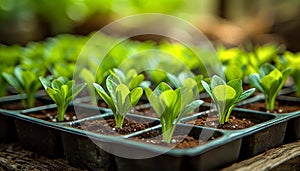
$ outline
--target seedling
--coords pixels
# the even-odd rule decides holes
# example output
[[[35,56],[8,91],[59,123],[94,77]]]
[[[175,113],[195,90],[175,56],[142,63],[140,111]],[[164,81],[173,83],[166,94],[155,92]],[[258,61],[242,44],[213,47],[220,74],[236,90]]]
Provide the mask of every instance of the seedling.
[[[196,81],[190,78],[188,78],[184,81],[182,86],[174,90],[167,84],[163,82],[158,85],[153,91],[149,88],[145,88],[146,95],[151,105],[155,111],[157,115],[160,120],[162,127],[162,134],[164,142],[170,143],[175,129],[178,122],[184,115],[193,111],[203,103],[202,99],[193,101],[197,95],[198,89]]]
[[[211,80],[211,82],[210,87],[205,81],[201,81],[204,88],[216,105],[217,111],[219,118],[219,124],[222,125],[229,122],[229,118],[234,107],[237,103],[245,99],[251,95],[255,90],[255,88],[252,88],[243,92],[242,83],[241,79],[235,79],[230,81],[226,83],[223,79],[216,75],[214,75]]]
[[[58,121],[64,121],[64,116],[67,108],[69,104],[82,90],[86,85],[86,83],[78,84],[80,85],[75,85],[75,80],[68,80],[67,78],[63,77],[58,77],[58,78],[51,81],[45,78],[41,77],[39,77],[40,80],[43,86],[47,93],[55,103],[57,107],[58,114],[57,115]]]
[[[287,68],[281,72],[272,65],[270,64],[265,64],[259,69],[259,73],[252,74],[249,76],[249,80],[250,84],[251,84],[264,94],[265,98],[265,102],[267,111],[271,112],[274,110],[275,104],[275,100],[279,92],[282,88],[287,80],[291,70],[290,68]]]
[[[43,75],[43,73],[34,72],[29,70],[24,70],[21,66],[17,66],[16,68],[15,66],[14,73],[12,74],[8,74],[10,73],[4,72],[2,74],[3,76],[10,85],[14,88],[15,88],[18,93],[22,95],[25,93],[27,98],[22,98],[22,104],[24,108],[30,108],[34,107],[35,99],[35,94],[39,89],[41,86],[38,77],[39,76]]]
[[[129,88],[126,84],[118,82],[114,76],[113,75],[109,75],[106,80],[106,87],[109,92],[109,94],[106,93],[106,92],[99,84],[95,83],[93,84],[96,89],[97,92],[100,96],[107,104],[112,111],[113,113],[116,124],[116,128],[122,128],[124,120],[126,115],[131,109],[131,108],[137,104],[139,100],[143,93],[143,89],[141,87],[137,87],[131,90]]]

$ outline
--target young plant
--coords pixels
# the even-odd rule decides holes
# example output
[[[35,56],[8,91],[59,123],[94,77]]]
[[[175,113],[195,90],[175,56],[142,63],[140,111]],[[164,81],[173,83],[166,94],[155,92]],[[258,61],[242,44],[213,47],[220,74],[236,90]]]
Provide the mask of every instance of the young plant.
[[[282,88],[287,80],[291,70],[290,68],[287,68],[281,72],[272,65],[270,64],[265,64],[259,69],[259,73],[251,74],[248,79],[249,79],[250,84],[251,84],[264,94],[265,98],[265,102],[267,111],[273,111],[275,106],[275,100],[279,92]]]
[[[113,75],[109,75],[106,80],[106,87],[109,93],[108,95],[106,92],[99,84],[95,83],[93,84],[96,89],[97,92],[100,96],[107,104],[113,112],[116,125],[116,128],[122,128],[124,120],[126,115],[131,109],[131,108],[137,104],[139,100],[143,93],[143,89],[141,87],[137,87],[130,90],[128,86],[126,84],[118,82],[114,77]]]
[[[24,108],[29,108],[34,107],[35,99],[35,94],[39,89],[41,86],[41,85],[38,78],[38,76],[44,75],[42,74],[44,73],[34,72],[30,70],[24,70],[21,66],[18,66],[14,68],[14,73],[12,74],[5,72],[2,73],[2,75],[5,79],[12,87],[16,89],[18,93],[22,95],[24,93],[25,93],[27,98],[25,99],[24,97],[22,100],[22,104]]]
[[[175,129],[178,122],[184,115],[193,111],[204,102],[201,100],[194,100],[198,93],[198,87],[196,81],[190,78],[188,78],[184,81],[182,86],[174,90],[167,84],[162,81],[153,91],[149,88],[145,88],[146,95],[151,105],[155,111],[157,115],[160,120],[162,127],[162,137],[165,142],[170,143]]]
[[[214,75],[211,80],[211,82],[210,87],[205,81],[201,81],[204,88],[216,105],[218,116],[219,114],[219,124],[222,125],[225,123],[229,122],[229,118],[232,111],[235,105],[239,102],[245,99],[251,95],[255,90],[255,88],[252,88],[243,92],[242,83],[241,79],[234,79],[226,83],[223,79],[216,75]]]
[[[68,80],[67,78],[63,77],[58,77],[58,78],[51,81],[45,78],[41,77],[39,77],[40,80],[43,86],[47,93],[55,103],[57,107],[58,114],[57,115],[58,121],[64,121],[64,116],[67,108],[69,104],[80,92],[86,85],[86,83],[78,84],[80,85],[75,85],[75,81],[73,80]]]

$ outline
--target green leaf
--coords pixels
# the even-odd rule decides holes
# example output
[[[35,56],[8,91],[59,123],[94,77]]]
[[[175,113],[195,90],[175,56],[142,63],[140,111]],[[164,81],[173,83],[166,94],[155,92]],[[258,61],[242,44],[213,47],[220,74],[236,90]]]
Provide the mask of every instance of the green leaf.
[[[51,87],[55,89],[60,89],[60,87],[64,84],[58,79],[54,79],[51,83]]]
[[[138,102],[143,93],[143,89],[141,87],[137,87],[133,89],[130,93],[130,101],[132,106],[135,106]]]
[[[116,89],[116,93],[117,92],[119,96],[116,98],[120,98],[118,100],[119,103],[124,104],[127,96],[129,95],[130,91],[125,84],[119,84]]]
[[[129,95],[130,91],[125,84],[119,84],[116,89],[116,99],[113,99],[114,102],[117,110],[120,114],[124,115],[130,110],[131,106],[130,99],[129,100]]]
[[[250,88],[252,89],[249,89],[242,93],[240,97],[238,98],[238,102],[239,102],[247,98],[253,94],[255,92],[255,88]]]
[[[184,116],[184,115],[194,111],[195,109],[204,103],[204,101],[200,100],[196,100],[192,102],[184,107],[180,115],[181,117]]]
[[[240,79],[234,79],[232,80],[228,82],[227,81],[227,85],[231,87],[235,90],[236,93],[235,97],[235,101],[237,101],[239,97],[240,97],[243,92],[242,84],[242,80]]]
[[[174,104],[176,99],[177,99],[177,93],[173,90],[167,90],[163,92],[162,92],[160,96],[159,97],[161,102],[163,102],[166,106],[167,107],[173,107]]]
[[[11,75],[7,73],[3,72],[2,75],[8,83],[18,91],[20,92],[22,90],[22,86],[21,85],[18,81],[19,80],[17,80]]]
[[[144,76],[141,74],[133,78],[129,85],[129,89],[131,90],[135,88],[141,84],[144,79]]]
[[[276,87],[280,84],[282,77],[282,75],[280,71],[276,69],[275,69],[272,71],[267,75],[263,77],[262,76],[261,82],[261,86],[262,84],[263,89],[270,93],[274,93],[274,91],[271,91],[271,87],[273,87],[272,85],[276,86]]]
[[[266,64],[265,64],[259,69],[260,77],[266,76],[267,75],[276,68],[272,65],[268,63]]]
[[[260,91],[263,93],[265,93],[265,91],[260,82],[260,78],[258,74],[251,74],[248,78],[250,84],[251,84],[255,87]]]
[[[113,70],[116,76],[121,80],[125,80],[126,78],[125,74],[120,70],[116,68],[113,69]],[[112,73],[111,72],[111,74],[112,74]]]
[[[167,76],[170,82],[177,88],[178,88],[182,85],[180,81],[175,75],[168,73],[167,72]]]
[[[222,78],[216,75],[214,75],[211,80],[211,89],[213,89],[217,86],[221,85],[225,85],[226,83]]]
[[[151,105],[155,111],[157,115],[160,118],[161,117],[163,113],[165,108],[165,104],[160,102],[159,95],[157,97],[155,94],[150,88],[147,88],[145,89],[146,95]]]
[[[212,99],[213,95],[211,90],[209,86],[205,81],[201,81],[202,85],[205,90],[209,95]]]
[[[53,89],[49,87],[45,89],[47,90],[46,91],[47,93],[56,104],[60,104],[63,103],[63,99],[61,97],[58,93],[58,92]]]
[[[162,82],[154,89],[153,93],[154,91],[154,94],[158,96],[163,92],[167,90],[172,90],[172,89],[169,85],[164,82]]]
[[[235,98],[236,92],[233,88],[227,85],[220,85],[216,86],[213,90],[213,93],[217,100],[222,102],[226,102],[231,100]]]
[[[105,91],[99,84],[95,83],[93,83],[94,86],[97,92],[103,100],[104,100],[114,113],[115,113],[116,109],[115,110],[115,106],[111,97],[109,97],[107,93]]]
[[[225,72],[225,76],[227,80],[239,79],[243,79],[244,75],[244,73],[242,69],[241,68],[234,65],[230,65],[226,67]]]

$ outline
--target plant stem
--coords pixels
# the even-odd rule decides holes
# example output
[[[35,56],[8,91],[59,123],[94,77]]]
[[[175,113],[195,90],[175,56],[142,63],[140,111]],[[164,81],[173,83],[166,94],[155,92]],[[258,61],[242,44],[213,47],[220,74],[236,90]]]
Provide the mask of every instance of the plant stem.
[[[118,128],[122,128],[125,117],[126,116],[118,113],[117,113],[113,115],[115,116],[114,117],[116,125],[115,127]]]
[[[300,80],[297,78],[294,79],[294,80],[296,87],[296,96],[299,97],[300,97]],[[299,73],[300,73],[300,72],[299,71]]]
[[[27,108],[30,108],[34,107],[35,100],[34,93],[27,93]]]
[[[174,133],[176,126],[175,124],[174,126],[167,128],[165,128],[165,130],[162,135],[163,137],[164,142],[169,143],[170,143]]]
[[[266,107],[267,111],[272,112],[274,110],[275,106],[275,99],[277,98],[273,97],[275,98],[270,97],[266,97],[268,98],[265,98]]]
[[[64,121],[64,117],[67,107],[61,106],[57,106],[58,114],[58,121],[62,121],[60,122]]]

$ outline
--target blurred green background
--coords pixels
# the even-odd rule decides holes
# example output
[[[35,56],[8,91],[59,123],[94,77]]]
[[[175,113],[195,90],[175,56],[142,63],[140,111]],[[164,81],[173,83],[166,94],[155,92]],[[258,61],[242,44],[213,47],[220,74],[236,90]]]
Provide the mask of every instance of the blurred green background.
[[[296,51],[300,51],[300,34],[298,30],[300,29],[300,0],[287,0],[285,1],[277,0],[206,0],[133,0],[129,1],[125,0],[0,0],[0,43],[5,44],[25,44],[30,41],[42,40],[47,37],[56,35],[62,33],[68,33],[85,35],[117,19],[135,14],[146,13],[163,13],[173,15],[189,21],[195,25],[209,37],[212,41],[229,46],[235,46],[251,42],[257,44],[261,44],[269,42],[276,42],[285,44],[289,50]]]

